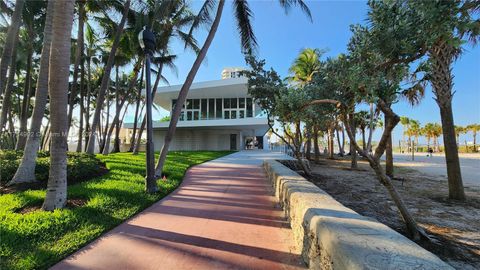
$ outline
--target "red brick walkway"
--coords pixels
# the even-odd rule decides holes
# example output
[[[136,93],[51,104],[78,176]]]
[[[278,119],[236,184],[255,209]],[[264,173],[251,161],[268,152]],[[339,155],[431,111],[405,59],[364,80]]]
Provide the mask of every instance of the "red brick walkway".
[[[292,269],[305,268],[299,255],[294,250],[291,231],[281,209],[275,207],[275,202],[271,192],[271,188],[258,162],[245,162],[246,155],[241,152],[222,159],[210,162],[191,168],[187,173],[180,188],[162,200],[156,203],[132,219],[120,225],[105,235],[54,266],[53,269]]]

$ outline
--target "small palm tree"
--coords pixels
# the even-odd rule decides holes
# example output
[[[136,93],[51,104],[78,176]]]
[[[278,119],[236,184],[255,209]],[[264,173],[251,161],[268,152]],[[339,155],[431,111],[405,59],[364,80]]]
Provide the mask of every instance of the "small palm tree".
[[[474,153],[478,151],[476,144],[476,140],[477,132],[480,131],[480,124],[471,124],[466,127],[467,130],[472,132],[473,136]]]

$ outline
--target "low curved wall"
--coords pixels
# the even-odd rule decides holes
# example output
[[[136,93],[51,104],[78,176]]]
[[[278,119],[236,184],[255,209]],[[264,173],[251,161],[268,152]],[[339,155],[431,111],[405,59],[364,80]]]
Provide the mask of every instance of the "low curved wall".
[[[375,220],[365,217],[346,207],[334,199],[328,194],[295,172],[275,160],[265,160],[263,164],[266,172],[274,187],[276,196],[283,208],[290,222],[298,248],[302,250],[302,257],[311,269],[433,269],[454,269],[436,256],[387,226]]]

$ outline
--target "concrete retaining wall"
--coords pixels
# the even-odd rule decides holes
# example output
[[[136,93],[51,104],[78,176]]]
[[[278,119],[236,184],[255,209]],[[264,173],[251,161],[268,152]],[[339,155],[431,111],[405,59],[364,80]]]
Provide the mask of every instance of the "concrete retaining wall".
[[[344,206],[322,190],[293,171],[276,161],[267,160],[263,162],[265,170],[275,189],[275,195],[284,209],[286,215],[289,219],[297,246],[301,250],[304,261],[308,264],[310,269],[448,269],[454,269],[436,256],[387,226],[379,222],[360,215],[354,211]]]

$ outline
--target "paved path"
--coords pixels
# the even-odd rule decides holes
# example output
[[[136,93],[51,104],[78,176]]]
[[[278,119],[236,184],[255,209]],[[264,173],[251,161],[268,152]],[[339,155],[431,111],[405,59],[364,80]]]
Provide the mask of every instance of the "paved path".
[[[100,238],[53,267],[53,269],[300,269],[305,267],[294,247],[291,231],[281,209],[275,207],[274,197],[271,196],[271,188],[260,165],[263,158],[277,158],[282,154],[256,150],[240,152],[193,167],[187,172],[182,184],[177,190],[128,221],[120,225]]]
[[[415,156],[414,161],[411,160],[411,154],[406,154],[394,153],[394,165],[399,166],[408,167],[419,171],[425,174],[436,177],[435,179],[447,181],[447,174],[445,158],[444,154],[434,154],[433,157],[427,157],[425,153],[416,153]],[[463,182],[465,187],[480,187],[480,154],[459,154]]]

